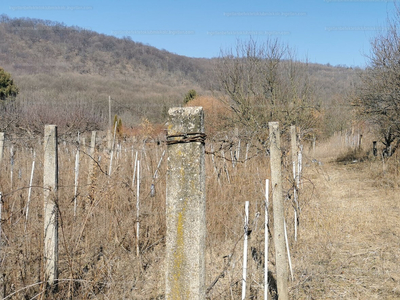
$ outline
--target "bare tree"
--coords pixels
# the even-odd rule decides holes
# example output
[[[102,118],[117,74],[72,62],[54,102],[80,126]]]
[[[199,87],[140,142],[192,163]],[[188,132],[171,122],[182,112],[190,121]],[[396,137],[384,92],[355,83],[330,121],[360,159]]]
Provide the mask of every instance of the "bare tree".
[[[369,57],[369,63],[368,67],[362,76],[362,85],[356,98],[355,104],[359,109],[359,113],[363,116],[370,122],[375,125],[380,136],[382,142],[385,146],[385,150],[388,155],[393,154],[400,142],[400,33],[399,29],[400,21],[400,8],[396,4],[396,9],[394,17],[388,20],[386,30],[381,32],[375,37],[371,43],[371,53]],[[395,146],[392,148],[393,142]]]
[[[264,131],[268,126],[268,121],[280,121],[284,129],[291,125],[298,125],[304,130],[315,128],[317,121],[314,94],[308,77],[307,64],[297,61],[293,50],[276,39],[269,39],[263,43],[258,43],[252,39],[247,42],[238,41],[235,48],[227,51],[221,51],[216,70],[220,86],[225,95],[221,99],[227,103],[234,113],[238,122],[256,132]]]

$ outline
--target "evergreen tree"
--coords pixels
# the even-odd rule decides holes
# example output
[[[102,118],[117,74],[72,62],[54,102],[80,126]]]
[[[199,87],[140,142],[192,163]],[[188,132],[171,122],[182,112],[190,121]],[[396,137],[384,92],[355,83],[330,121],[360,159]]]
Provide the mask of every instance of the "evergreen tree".
[[[13,79],[12,79],[10,74],[0,67],[0,100],[5,100],[10,97],[15,97],[18,93],[19,92],[18,88],[14,83]]]

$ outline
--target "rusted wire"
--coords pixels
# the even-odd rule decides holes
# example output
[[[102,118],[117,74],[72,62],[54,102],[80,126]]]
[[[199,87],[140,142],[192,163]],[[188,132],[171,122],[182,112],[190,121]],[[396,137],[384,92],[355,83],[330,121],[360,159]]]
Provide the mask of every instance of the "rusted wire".
[[[166,144],[169,145],[184,143],[199,142],[203,144],[205,144],[206,134],[198,132],[193,132],[195,133],[184,133],[172,135],[167,135],[167,139]]]

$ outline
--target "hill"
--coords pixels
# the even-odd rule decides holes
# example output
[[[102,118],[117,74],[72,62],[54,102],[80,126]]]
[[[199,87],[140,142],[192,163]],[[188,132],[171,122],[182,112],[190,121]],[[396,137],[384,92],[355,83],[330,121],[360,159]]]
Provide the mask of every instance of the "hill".
[[[122,117],[123,123],[128,127],[136,125],[147,119],[153,122],[163,122],[168,107],[181,105],[185,92],[194,88],[200,95],[206,95],[219,90],[214,71],[219,59],[191,58],[175,54],[133,41],[128,37],[118,38],[77,27],[71,27],[58,22],[26,18],[10,18],[5,15],[0,15],[0,66],[12,74],[20,90],[18,112],[15,107],[9,108],[7,118],[3,117],[0,129],[3,130],[18,122],[18,126],[30,132],[41,132],[44,124],[53,123],[68,126],[70,131],[77,129],[84,131],[96,129],[104,129],[108,120],[108,95],[112,98],[112,112]],[[329,123],[323,131],[328,133],[339,129],[348,123],[348,109],[345,96],[356,80],[358,70],[345,67],[335,67],[317,64],[308,64],[309,73],[318,99]]]
[[[153,121],[158,121],[166,107],[182,104],[184,94],[191,88],[203,93],[210,77],[211,63],[206,59],[194,59],[178,55],[133,41],[128,38],[120,39],[75,27],[69,27],[57,22],[25,18],[12,19],[2,14],[0,18],[0,65],[12,74],[20,89],[19,100],[23,105],[18,113],[20,121],[25,120],[20,127],[25,128],[29,126],[31,132],[42,131],[43,123],[54,122],[61,124],[67,123],[63,114],[58,112],[78,112],[92,120],[86,124],[76,124],[81,131],[104,128],[108,118],[108,95],[113,98],[113,114],[122,115],[125,124],[129,126],[140,123],[145,117]],[[86,123],[79,119],[79,123]]]

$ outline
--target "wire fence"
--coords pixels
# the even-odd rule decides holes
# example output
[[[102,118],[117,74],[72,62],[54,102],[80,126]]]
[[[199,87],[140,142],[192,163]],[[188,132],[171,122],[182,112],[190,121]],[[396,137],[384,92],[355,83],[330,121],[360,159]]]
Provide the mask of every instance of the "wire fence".
[[[59,212],[59,276],[57,293],[50,297],[61,298],[88,299],[103,296],[113,299],[140,297],[147,299],[162,299],[164,291],[164,283],[165,217],[166,161],[168,157],[165,140],[140,137],[117,139],[112,149],[108,149],[104,134],[97,139],[93,155],[90,148],[90,137],[81,135],[80,140],[59,136],[58,150],[59,178],[57,205]],[[206,243],[207,295],[212,299],[235,299],[240,295],[242,280],[242,253],[239,248],[244,232],[244,202],[250,201],[249,227],[251,231],[249,275],[252,294],[260,297],[263,292],[263,256],[265,196],[265,179],[270,177],[269,148],[255,139],[232,132],[206,141],[207,238]],[[43,266],[43,137],[12,137],[5,135],[4,152],[0,165],[0,190],[2,194],[1,239],[2,297],[34,299],[47,294]],[[294,220],[293,193],[296,181],[292,174],[292,165],[289,155],[289,138],[284,138],[282,145],[284,173],[284,189],[287,220]],[[290,243],[293,247],[294,235],[294,223],[287,221]],[[140,188],[140,213],[138,216],[136,202]],[[271,282],[274,272],[274,259],[270,259]],[[140,177],[138,182],[137,177],[137,161],[140,161]],[[139,239],[137,232],[136,222],[140,222]],[[89,172],[89,164],[94,164],[93,173]],[[77,164],[79,168],[79,176],[75,177]],[[79,164],[75,162],[79,150]],[[300,207],[307,203],[299,201]],[[299,200],[302,195],[298,189]],[[136,247],[140,250],[137,256]]]

